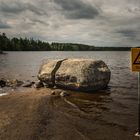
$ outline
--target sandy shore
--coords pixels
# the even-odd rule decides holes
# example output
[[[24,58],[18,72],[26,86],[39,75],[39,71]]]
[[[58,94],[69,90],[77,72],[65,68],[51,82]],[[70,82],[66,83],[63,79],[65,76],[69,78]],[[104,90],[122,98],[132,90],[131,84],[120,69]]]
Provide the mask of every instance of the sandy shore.
[[[44,137],[46,134],[44,133],[45,129],[46,126],[49,120],[49,116],[51,105],[49,102],[51,102],[51,98],[49,96],[50,91],[48,89],[39,91],[34,90],[24,93],[17,94],[13,94],[5,96],[0,97],[0,139],[3,140],[34,140],[32,139],[36,140]]]
[[[69,109],[74,107],[72,107],[72,105],[67,104],[63,99],[62,101],[62,97],[55,95],[50,95],[52,90],[48,89],[43,89],[39,90],[31,89],[28,92],[24,93],[24,92],[7,95],[0,97],[0,140],[48,140],[52,139],[57,140],[63,140],[70,139],[73,137],[75,139],[85,139],[81,132],[76,129],[77,128],[72,129],[70,123],[68,112],[66,110],[67,106]],[[59,109],[62,105],[66,106],[63,108]],[[72,123],[76,124],[76,121],[72,120],[75,121]]]
[[[102,140],[100,139],[107,140],[121,140],[125,139],[130,140],[136,140],[137,138],[133,136],[133,133],[131,133],[124,127],[104,120],[104,118],[99,117],[99,110],[97,110],[97,106],[92,114],[88,113],[81,108],[78,107],[78,103],[74,105],[71,101],[71,96],[77,96],[76,94],[70,95],[69,99],[61,97],[57,95],[51,95],[51,89],[38,89],[40,90],[32,89],[27,90],[29,91],[14,93],[9,95],[1,96],[0,99],[0,140],[72,140]],[[83,94],[77,95],[82,97],[81,98],[85,95]],[[97,100],[94,95],[95,100]],[[84,100],[87,102],[89,100]],[[88,97],[88,95],[85,96]],[[83,108],[83,103],[82,106]]]

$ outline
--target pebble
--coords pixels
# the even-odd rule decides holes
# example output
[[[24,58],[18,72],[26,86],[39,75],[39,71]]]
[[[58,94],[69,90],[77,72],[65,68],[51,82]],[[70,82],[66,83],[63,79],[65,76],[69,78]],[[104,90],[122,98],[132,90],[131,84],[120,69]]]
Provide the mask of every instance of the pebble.
[[[61,98],[62,97],[70,96],[68,95],[70,94],[65,91],[62,91],[60,94]]]
[[[36,83],[35,81],[34,88],[40,88],[44,86],[42,82],[41,81],[37,81]]]
[[[52,90],[51,95],[55,95],[55,91],[53,91]]]
[[[4,79],[0,79],[0,87],[5,87],[6,85],[6,81]]]
[[[24,87],[31,87],[34,83],[35,82],[31,82],[27,81],[21,86]]]

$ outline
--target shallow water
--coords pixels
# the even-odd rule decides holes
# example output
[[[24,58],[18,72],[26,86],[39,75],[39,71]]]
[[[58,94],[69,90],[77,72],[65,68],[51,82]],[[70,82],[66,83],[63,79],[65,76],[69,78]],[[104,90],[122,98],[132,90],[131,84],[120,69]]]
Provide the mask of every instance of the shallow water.
[[[79,128],[79,131],[83,133],[81,134],[85,135],[85,139],[90,139],[94,136],[93,140],[121,140],[125,139],[129,140],[138,139],[134,135],[137,129],[137,73],[132,73],[130,70],[130,52],[116,52],[110,51],[112,52],[10,52],[6,55],[0,55],[0,78],[4,77],[9,79],[9,78],[13,79],[14,78],[21,80],[35,80],[38,71],[41,64],[45,59],[64,58],[85,58],[102,59],[108,65],[111,70],[111,80],[108,88],[104,91],[97,92],[91,93],[82,93],[71,91],[69,91],[72,95],[64,100],[66,103],[70,103],[73,109],[68,108],[61,102],[55,101],[58,106],[62,106],[65,111],[69,111],[69,115],[71,116],[71,122],[73,122],[74,117],[77,121],[74,128]],[[92,129],[92,134],[85,134],[91,132]],[[78,112],[80,112],[80,116]]]

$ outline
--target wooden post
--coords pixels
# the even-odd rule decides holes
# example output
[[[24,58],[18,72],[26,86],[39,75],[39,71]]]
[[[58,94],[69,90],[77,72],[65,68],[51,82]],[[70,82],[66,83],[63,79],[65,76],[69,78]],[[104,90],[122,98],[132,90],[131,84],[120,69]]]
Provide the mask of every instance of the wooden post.
[[[138,132],[134,135],[140,137],[140,72],[138,72]]]

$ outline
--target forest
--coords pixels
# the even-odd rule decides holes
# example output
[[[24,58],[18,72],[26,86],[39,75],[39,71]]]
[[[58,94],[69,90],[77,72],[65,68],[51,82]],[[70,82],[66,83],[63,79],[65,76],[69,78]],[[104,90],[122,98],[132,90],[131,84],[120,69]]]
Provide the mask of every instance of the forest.
[[[35,40],[32,38],[18,38],[14,37],[9,39],[5,33],[0,33],[0,52],[3,51],[129,51],[131,47],[106,47],[100,46],[102,47],[96,47],[93,45],[89,45],[74,43],[63,43],[51,42],[53,43],[46,42],[39,40]]]

